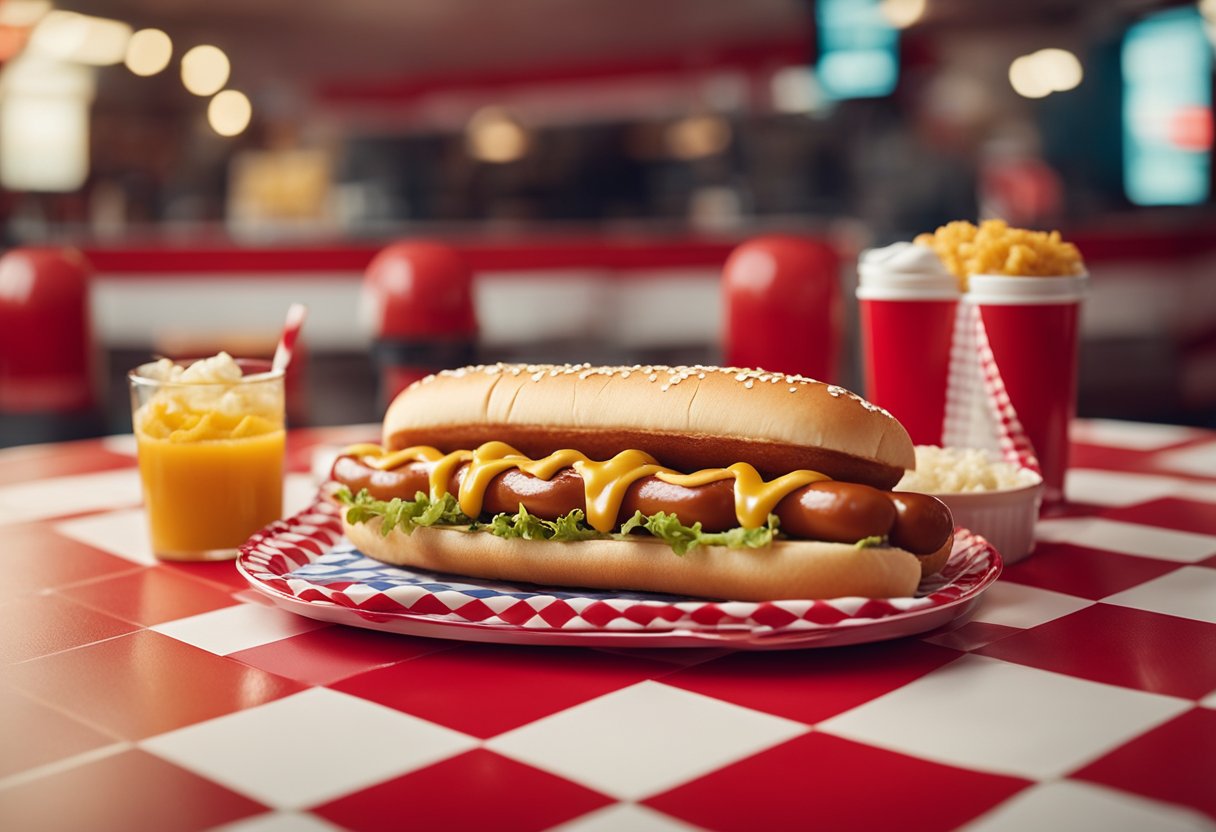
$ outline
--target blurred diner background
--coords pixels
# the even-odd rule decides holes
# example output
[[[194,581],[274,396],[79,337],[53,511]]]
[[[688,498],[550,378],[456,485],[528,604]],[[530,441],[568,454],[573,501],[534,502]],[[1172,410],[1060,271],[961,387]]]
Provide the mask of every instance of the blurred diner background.
[[[859,253],[960,219],[1003,218],[1020,227],[1059,230],[1082,250],[1092,280],[1082,319],[1080,415],[1216,426],[1216,210],[1212,161],[1216,0],[353,0],[334,3],[250,0],[0,0],[0,445],[129,431],[125,371],[153,355],[270,354],[290,302],[310,307],[289,383],[293,425],[378,422],[388,390],[423,369],[473,361],[720,363],[748,341],[789,353],[783,371],[807,370],[788,333],[823,324],[830,379],[860,391],[854,293]],[[724,264],[741,244],[781,247],[793,238],[812,251],[805,279],[821,281],[831,315],[785,320],[776,330],[729,314],[739,290],[723,283]]]

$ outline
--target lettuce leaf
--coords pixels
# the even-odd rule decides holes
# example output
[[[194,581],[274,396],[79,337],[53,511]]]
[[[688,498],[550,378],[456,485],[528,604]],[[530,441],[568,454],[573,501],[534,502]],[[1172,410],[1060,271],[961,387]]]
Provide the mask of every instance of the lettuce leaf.
[[[381,534],[388,535],[395,527],[408,534],[418,527],[441,526],[464,526],[470,531],[483,531],[506,539],[549,540],[563,542],[597,539],[626,539],[635,531],[644,532],[666,543],[676,554],[683,555],[699,546],[718,546],[759,549],[770,545],[778,536],[778,517],[770,515],[766,525],[752,529],[737,527],[721,532],[703,532],[701,523],[684,525],[675,514],[660,512],[646,517],[639,511],[623,523],[618,532],[611,534],[602,533],[587,525],[584,512],[576,509],[552,521],[532,515],[522,505],[516,514],[500,513],[483,524],[463,514],[454,496],[446,493],[440,500],[433,500],[423,492],[417,492],[413,501],[397,498],[387,501],[373,499],[365,489],[355,496],[344,486],[334,496],[347,507],[346,520],[353,524],[381,517]],[[882,538],[867,538],[856,543],[858,547],[881,545]]]
[[[395,528],[409,535],[416,527],[427,527],[436,525],[467,526],[471,529],[476,528],[476,522],[462,513],[456,500],[451,494],[445,494],[441,500],[432,500],[424,492],[416,492],[414,500],[408,501],[397,498],[387,501],[378,500],[370,496],[366,489],[361,490],[358,495],[352,495],[350,488],[343,487],[334,494],[338,500],[349,507],[346,513],[346,521],[352,524],[366,522],[377,517],[382,518],[380,533],[386,537]]]
[[[583,510],[575,509],[553,521],[545,520],[530,514],[522,504],[519,511],[514,515],[503,513],[496,515],[484,529],[490,533],[503,538],[521,538],[531,540],[574,541],[608,537],[586,525]]]
[[[638,511],[622,525],[620,533],[615,536],[622,539],[636,529],[642,529],[667,543],[676,554],[683,555],[699,546],[725,546],[729,548],[762,548],[771,544],[777,535],[779,518],[770,514],[766,525],[753,529],[737,527],[721,532],[711,533],[702,531],[702,525],[699,521],[690,526],[683,524],[675,514],[660,512],[648,517]]]

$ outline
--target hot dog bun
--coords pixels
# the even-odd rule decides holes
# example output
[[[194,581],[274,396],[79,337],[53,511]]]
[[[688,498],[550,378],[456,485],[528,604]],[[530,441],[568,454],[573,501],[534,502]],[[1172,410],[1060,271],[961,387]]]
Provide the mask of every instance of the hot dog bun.
[[[801,541],[781,541],[759,550],[738,550],[717,546],[699,548],[679,556],[663,543],[653,540],[556,542],[498,538],[491,535],[452,528],[417,528],[408,536],[397,529],[382,537],[378,518],[363,524],[343,524],[348,539],[361,551],[377,560],[432,571],[469,575],[492,580],[607,589],[623,588],[701,597],[750,601],[847,597],[889,598],[913,595],[922,576],[921,559],[901,549],[889,547],[860,548],[847,544]]]
[[[419,381],[401,393],[389,407],[383,426],[383,444],[392,450],[425,443],[445,451],[476,447],[486,441],[504,441],[530,456],[541,456],[561,448],[575,448],[602,460],[630,447],[648,452],[666,466],[688,471],[748,461],[768,478],[801,468],[823,472],[832,478],[890,489],[915,463],[914,445],[905,429],[889,413],[842,388],[799,376],[731,368],[646,366],[594,367],[583,365],[498,365],[443,371]]]

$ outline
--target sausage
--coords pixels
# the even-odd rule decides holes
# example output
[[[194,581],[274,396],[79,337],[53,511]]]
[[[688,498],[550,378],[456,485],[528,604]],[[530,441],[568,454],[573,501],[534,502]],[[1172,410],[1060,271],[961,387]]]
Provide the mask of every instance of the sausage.
[[[775,508],[782,531],[799,538],[848,543],[876,536],[887,536],[891,544],[920,556],[938,551],[954,529],[949,509],[933,496],[903,492],[885,492],[866,485],[837,481],[821,481],[798,488],[782,499]],[[623,497],[619,516],[628,517],[639,511],[648,516],[661,511],[677,514],[687,526],[699,522],[707,532],[721,531],[739,525],[735,514],[733,481],[723,480],[696,487],[675,486],[650,475],[633,482]],[[492,478],[483,499],[483,510],[490,514],[516,512],[521,504],[533,515],[552,520],[577,508],[585,510],[585,493],[582,478],[573,468],[565,468],[546,481],[514,468]],[[336,460],[331,476],[356,492],[365,488],[374,499],[410,498],[429,489],[429,467],[426,463],[413,462],[389,471],[377,470],[348,455]],[[448,484],[448,492],[456,494],[467,464],[457,467]]]
[[[891,539],[900,541],[899,546],[915,554],[930,554],[938,550],[953,531],[954,523],[950,511],[942,501],[930,495],[910,492],[892,492],[888,495],[896,510],[896,521],[890,533]]]

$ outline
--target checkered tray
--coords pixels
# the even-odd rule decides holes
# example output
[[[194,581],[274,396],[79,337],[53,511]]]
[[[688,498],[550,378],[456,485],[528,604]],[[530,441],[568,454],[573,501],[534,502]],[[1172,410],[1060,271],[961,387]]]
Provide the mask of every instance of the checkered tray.
[[[886,599],[846,598],[765,602],[710,601],[645,593],[558,589],[484,581],[392,566],[367,558],[341,536],[340,509],[321,497],[303,512],[271,525],[251,538],[242,549],[236,565],[253,589],[276,606],[316,619],[405,634],[501,643],[576,644],[683,647],[717,644],[756,649],[841,645],[883,640],[931,630],[966,615],[1001,571],[1001,558],[986,539],[958,528],[951,556],[940,574],[922,583],[914,597]]]

